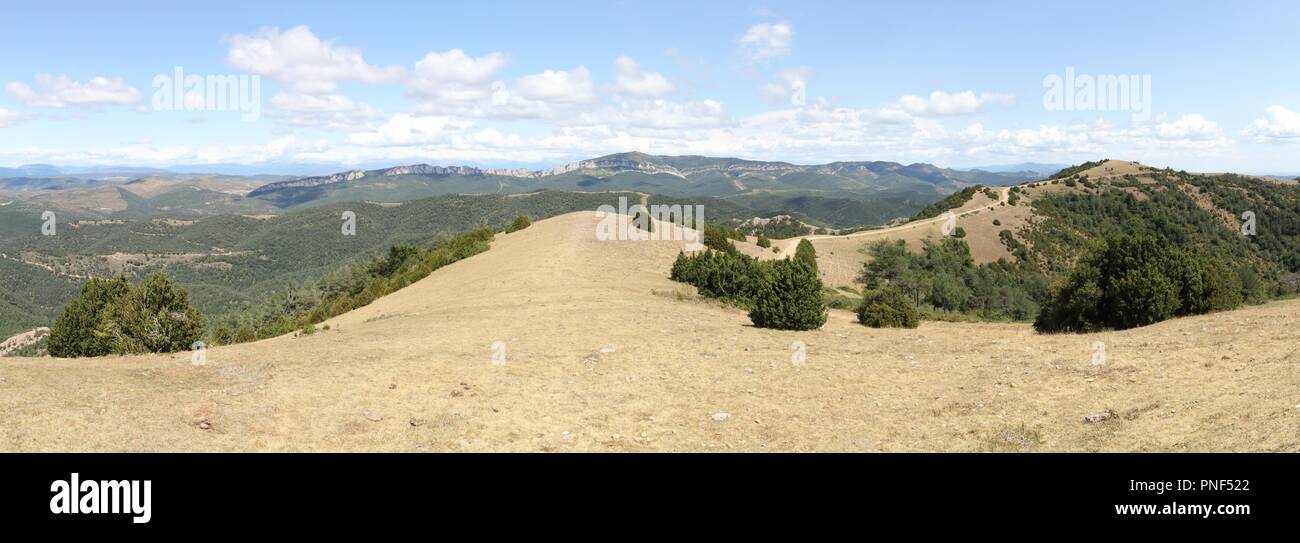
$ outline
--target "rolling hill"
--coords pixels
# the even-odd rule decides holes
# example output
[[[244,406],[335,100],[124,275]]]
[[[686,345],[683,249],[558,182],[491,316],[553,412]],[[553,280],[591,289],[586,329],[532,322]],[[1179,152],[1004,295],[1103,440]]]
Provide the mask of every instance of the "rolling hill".
[[[203,365],[194,365],[188,353],[67,360],[7,358],[0,366],[1,449],[9,451],[1167,451],[1295,451],[1300,449],[1300,375],[1296,371],[1300,306],[1293,300],[1118,332],[1078,335],[1037,335],[1028,325],[925,322],[917,330],[864,328],[838,310],[820,331],[784,332],[751,327],[743,311],[696,298],[692,288],[669,280],[667,271],[682,245],[674,241],[599,241],[592,234],[598,220],[588,211],[558,216],[496,239],[489,251],[446,267],[364,308],[331,319],[329,331],[209,349]],[[793,343],[806,344],[806,362],[792,364]],[[1094,364],[1093,344],[1105,343],[1109,361]]]
[[[1107,160],[1064,170],[1052,178],[1002,189],[1000,200],[979,192],[954,211],[954,226],[961,226],[975,262],[1016,261],[1026,257],[1049,276],[1067,271],[1088,241],[1119,233],[1148,233],[1175,245],[1199,246],[1230,259],[1235,265],[1256,271],[1284,293],[1300,289],[1300,186],[1257,177],[1226,174],[1198,174],[1158,169],[1131,162]],[[855,280],[867,258],[866,245],[882,240],[903,240],[912,251],[919,251],[926,240],[942,240],[943,216],[884,229],[866,230],[845,236],[819,235],[805,236],[817,249],[823,280],[833,286],[856,286]],[[1241,235],[1242,214],[1248,211],[1256,214],[1257,227],[1254,235]],[[785,241],[782,254],[791,254],[800,237]],[[1014,254],[1016,246],[1025,248],[1021,255]]]

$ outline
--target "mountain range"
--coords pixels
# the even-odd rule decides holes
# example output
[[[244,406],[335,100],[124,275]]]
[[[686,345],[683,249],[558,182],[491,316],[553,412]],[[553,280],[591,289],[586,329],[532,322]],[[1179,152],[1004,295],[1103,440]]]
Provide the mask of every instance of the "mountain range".
[[[631,191],[681,197],[718,197],[753,210],[755,216],[795,215],[811,223],[839,227],[881,224],[913,213],[951,193],[976,184],[1002,186],[1045,177],[1032,171],[997,172],[955,170],[922,163],[905,164],[883,161],[843,162],[811,165],[699,156],[660,156],[629,152],[582,160],[547,169],[493,168],[415,164],[376,169],[357,169],[310,177],[214,175],[149,172],[135,177],[130,170],[100,172],[111,176],[48,175],[63,172],[52,166],[19,167],[23,176],[0,177],[0,196],[45,209],[65,210],[82,219],[108,219],[165,215],[186,218],[224,214],[274,214],[327,204],[360,201],[397,203],[446,194],[503,194],[550,190],[588,192]]]

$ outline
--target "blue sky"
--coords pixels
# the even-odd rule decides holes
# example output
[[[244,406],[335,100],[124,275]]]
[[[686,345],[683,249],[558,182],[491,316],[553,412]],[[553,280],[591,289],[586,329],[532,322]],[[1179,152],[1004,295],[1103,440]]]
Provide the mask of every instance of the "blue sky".
[[[1199,171],[1300,172],[1300,7],[1299,3],[1089,2],[1054,7],[1041,2],[812,2],[474,2],[276,2],[235,2],[212,3],[54,2],[11,5],[0,23],[0,167],[42,162],[64,165],[305,164],[323,168],[417,163],[540,167],[620,151],[726,156],[811,163],[839,160],[889,160],[961,167],[1029,161],[1071,163],[1110,156]],[[1130,107],[1072,110],[1045,106],[1045,77],[1065,77],[1068,68],[1080,77],[1135,76]],[[201,84],[180,102],[200,109],[159,105],[155,76],[171,76],[175,67],[195,76],[257,76],[261,86],[254,102],[221,102]],[[1150,111],[1139,111],[1142,99],[1149,91]]]

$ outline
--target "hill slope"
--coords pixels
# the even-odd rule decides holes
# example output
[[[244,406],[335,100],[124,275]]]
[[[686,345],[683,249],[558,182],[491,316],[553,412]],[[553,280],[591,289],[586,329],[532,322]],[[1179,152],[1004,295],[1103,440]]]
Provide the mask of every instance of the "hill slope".
[[[0,362],[0,450],[378,450],[417,451],[458,450],[894,450],[1300,450],[1299,301],[1281,302],[1228,313],[1171,321],[1135,330],[1087,335],[1038,335],[1028,325],[924,323],[916,330],[868,330],[836,310],[822,331],[788,332],[755,329],[739,310],[693,299],[692,289],[666,278],[680,241],[597,241],[591,211],[555,217],[497,239],[490,251],[441,269],[404,290],[330,321],[331,331],[210,349],[205,366],[192,366],[186,354],[74,360],[6,359]],[[808,345],[806,365],[791,364],[791,345],[798,340]],[[1093,342],[1105,341],[1108,364],[1092,365]],[[506,364],[492,364],[494,341],[506,342]],[[1115,416],[1099,423],[1084,423],[1083,416],[1112,412]]]
[[[1199,245],[1232,259],[1234,264],[1250,267],[1272,282],[1300,287],[1300,187],[1260,178],[1227,174],[1194,174],[1157,169],[1131,162],[1108,160],[1068,168],[1052,178],[998,190],[998,200],[979,192],[954,211],[956,226],[963,228],[975,262],[1017,259],[1002,238],[1005,230],[1046,273],[1067,272],[1089,240],[1120,233],[1147,233],[1177,245]],[[834,286],[851,286],[868,257],[864,250],[867,244],[883,239],[904,240],[912,251],[919,251],[924,240],[940,240],[944,216],[931,219],[915,220],[894,227],[866,230],[843,236],[820,235],[804,236],[816,247],[823,280]],[[1248,210],[1257,214],[1258,227],[1255,236],[1241,236],[1241,215]],[[799,239],[784,240],[782,255],[792,254]]]

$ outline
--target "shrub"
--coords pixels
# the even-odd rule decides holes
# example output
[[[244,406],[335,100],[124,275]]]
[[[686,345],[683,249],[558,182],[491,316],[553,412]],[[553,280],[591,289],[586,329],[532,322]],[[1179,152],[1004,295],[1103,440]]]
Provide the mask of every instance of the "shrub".
[[[758,247],[765,248],[771,248],[771,241],[767,237],[760,235],[757,239],[756,243]]]
[[[960,226],[957,226],[952,233],[953,237],[958,238],[964,238],[967,234],[964,228]]]
[[[816,252],[814,246],[806,239],[801,239],[798,244],[795,252],[794,259],[808,264],[813,271],[817,272]]]
[[[691,255],[679,254],[670,274],[671,279],[696,286],[702,296],[721,299],[743,307],[751,307],[759,265],[757,261],[743,254],[719,252],[707,250],[702,253]]]
[[[178,287],[165,274],[151,274],[139,285],[133,287],[122,277],[115,279],[91,279],[83,289],[80,296],[68,304],[51,329],[50,352],[52,356],[99,356],[112,353],[171,352],[186,350],[202,336],[204,318],[190,303],[188,292]]]
[[[302,328],[300,332],[301,335],[314,335],[317,331],[317,327],[313,324],[309,323]]]
[[[731,242],[725,230],[714,225],[706,223],[703,229],[703,245],[709,248],[729,254],[736,254],[737,250]]]
[[[101,320],[111,304],[119,302],[129,296],[132,287],[123,276],[113,279],[93,278],[87,281],[78,297],[69,302],[51,327],[49,337],[48,350],[52,357],[100,356],[112,353],[113,346],[111,338],[105,334],[98,333]]]
[[[397,273],[406,262],[413,257],[419,254],[420,250],[414,246],[406,245],[397,245],[390,247],[388,254],[384,257],[375,260],[371,267],[371,273],[377,276],[386,277],[390,277]]]
[[[857,308],[858,319],[861,324],[875,328],[889,327],[906,328],[915,328],[919,326],[919,313],[909,300],[899,291],[893,289],[870,290],[864,293],[864,298]]]
[[[1136,237],[1120,235],[1108,238],[1094,245],[1065,280],[1054,288],[1035,323],[1035,328],[1041,332],[1089,332],[1107,328],[1124,329],[1148,325],[1177,316],[1193,315],[1234,308],[1241,304],[1243,297],[1242,277],[1224,261],[1201,252],[1175,247],[1153,237]]]
[[[822,299],[822,284],[815,269],[803,261],[796,259],[769,262],[760,268],[757,277],[752,308],[748,316],[756,327],[790,330],[809,330],[821,327],[826,321],[827,311]]]
[[[528,216],[522,214],[518,215],[507,229],[506,232],[511,233],[524,229],[530,226],[531,222]]]
[[[992,222],[993,225],[996,226],[1000,226],[1001,224],[1000,220],[996,219],[995,218]]]

